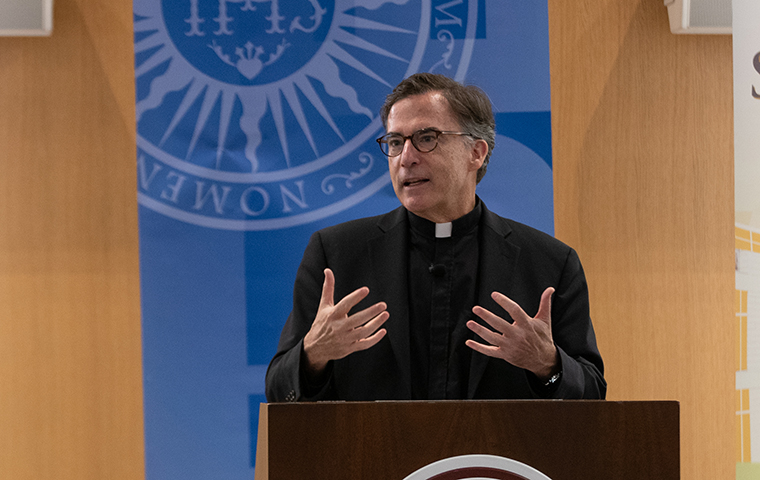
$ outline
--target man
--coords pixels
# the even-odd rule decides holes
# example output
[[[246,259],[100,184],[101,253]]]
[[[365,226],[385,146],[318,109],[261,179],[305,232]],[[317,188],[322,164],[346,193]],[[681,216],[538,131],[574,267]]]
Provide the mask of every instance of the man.
[[[387,98],[380,115],[388,133],[377,140],[388,159],[391,180],[402,207],[382,216],[357,220],[318,231],[311,238],[298,271],[294,288],[294,305],[266,376],[266,394],[269,402],[284,401],[480,398],[604,398],[606,391],[602,362],[589,316],[588,291],[580,262],[574,250],[546,234],[491,213],[476,195],[476,185],[484,175],[494,143],[494,120],[490,103],[484,92],[439,75],[416,74],[401,82]]]

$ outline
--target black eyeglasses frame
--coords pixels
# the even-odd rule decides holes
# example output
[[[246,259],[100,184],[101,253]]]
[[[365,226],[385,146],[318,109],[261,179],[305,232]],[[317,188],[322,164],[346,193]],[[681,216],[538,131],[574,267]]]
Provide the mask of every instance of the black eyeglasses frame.
[[[397,154],[390,155],[390,148],[387,141],[389,137],[401,138],[403,141],[402,145],[406,143],[407,140],[411,140],[412,144],[417,151],[421,153],[429,153],[436,149],[439,143],[438,139],[442,135],[447,135],[468,136],[474,139],[478,139],[469,132],[443,131],[433,128],[426,128],[414,132],[410,135],[406,136],[396,133],[389,133],[375,139],[384,155],[391,157],[399,156],[403,151],[403,146],[402,147]],[[415,140],[415,137],[425,133],[435,133],[435,145],[427,151],[420,148]]]

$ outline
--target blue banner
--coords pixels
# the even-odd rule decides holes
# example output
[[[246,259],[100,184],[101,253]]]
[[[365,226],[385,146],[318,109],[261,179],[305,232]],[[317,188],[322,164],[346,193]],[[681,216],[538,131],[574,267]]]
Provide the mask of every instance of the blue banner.
[[[146,475],[149,480],[253,478],[258,406],[264,399],[264,375],[292,302],[292,285],[307,239],[318,228],[359,217],[383,213],[398,206],[388,175],[387,162],[374,140],[384,132],[377,112],[388,93],[405,77],[420,70],[441,73],[485,89],[495,106],[497,145],[478,193],[491,210],[553,234],[547,1],[501,0],[134,0],[135,64],[137,112],[137,156],[143,328]]]

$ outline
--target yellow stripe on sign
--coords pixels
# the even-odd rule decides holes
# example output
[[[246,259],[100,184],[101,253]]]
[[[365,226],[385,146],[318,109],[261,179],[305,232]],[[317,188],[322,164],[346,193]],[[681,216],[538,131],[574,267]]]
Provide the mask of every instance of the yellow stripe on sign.
[[[747,414],[742,415],[743,451],[743,461],[747,462],[751,462],[751,458],[750,421],[750,416],[751,415]]]
[[[735,435],[736,441],[736,462],[742,462],[742,451],[743,453],[742,445],[742,441],[743,437],[742,432],[742,428],[741,415],[737,413],[736,418],[736,431]]]
[[[735,290],[735,313],[741,313],[741,291],[739,290]]]
[[[741,250],[753,251],[752,250],[752,245],[750,241],[742,239],[736,238],[735,244],[735,248]]]
[[[747,341],[747,320],[746,316],[741,316],[741,342],[740,346],[741,356],[741,370],[747,370],[747,347],[748,349]],[[745,403],[745,408],[749,408],[748,399],[746,405]],[[748,390],[744,390],[747,392],[748,396]]]

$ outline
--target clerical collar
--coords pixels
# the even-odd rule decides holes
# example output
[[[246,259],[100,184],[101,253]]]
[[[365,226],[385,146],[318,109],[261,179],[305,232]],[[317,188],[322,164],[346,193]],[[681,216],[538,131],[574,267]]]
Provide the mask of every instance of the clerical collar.
[[[453,225],[451,221],[446,223],[435,223],[435,238],[447,238],[451,237]]]
[[[459,237],[478,225],[482,209],[481,207],[482,201],[476,196],[476,204],[472,211],[452,222],[437,224],[421,217],[407,210],[409,221],[412,228],[425,236],[438,238]]]

